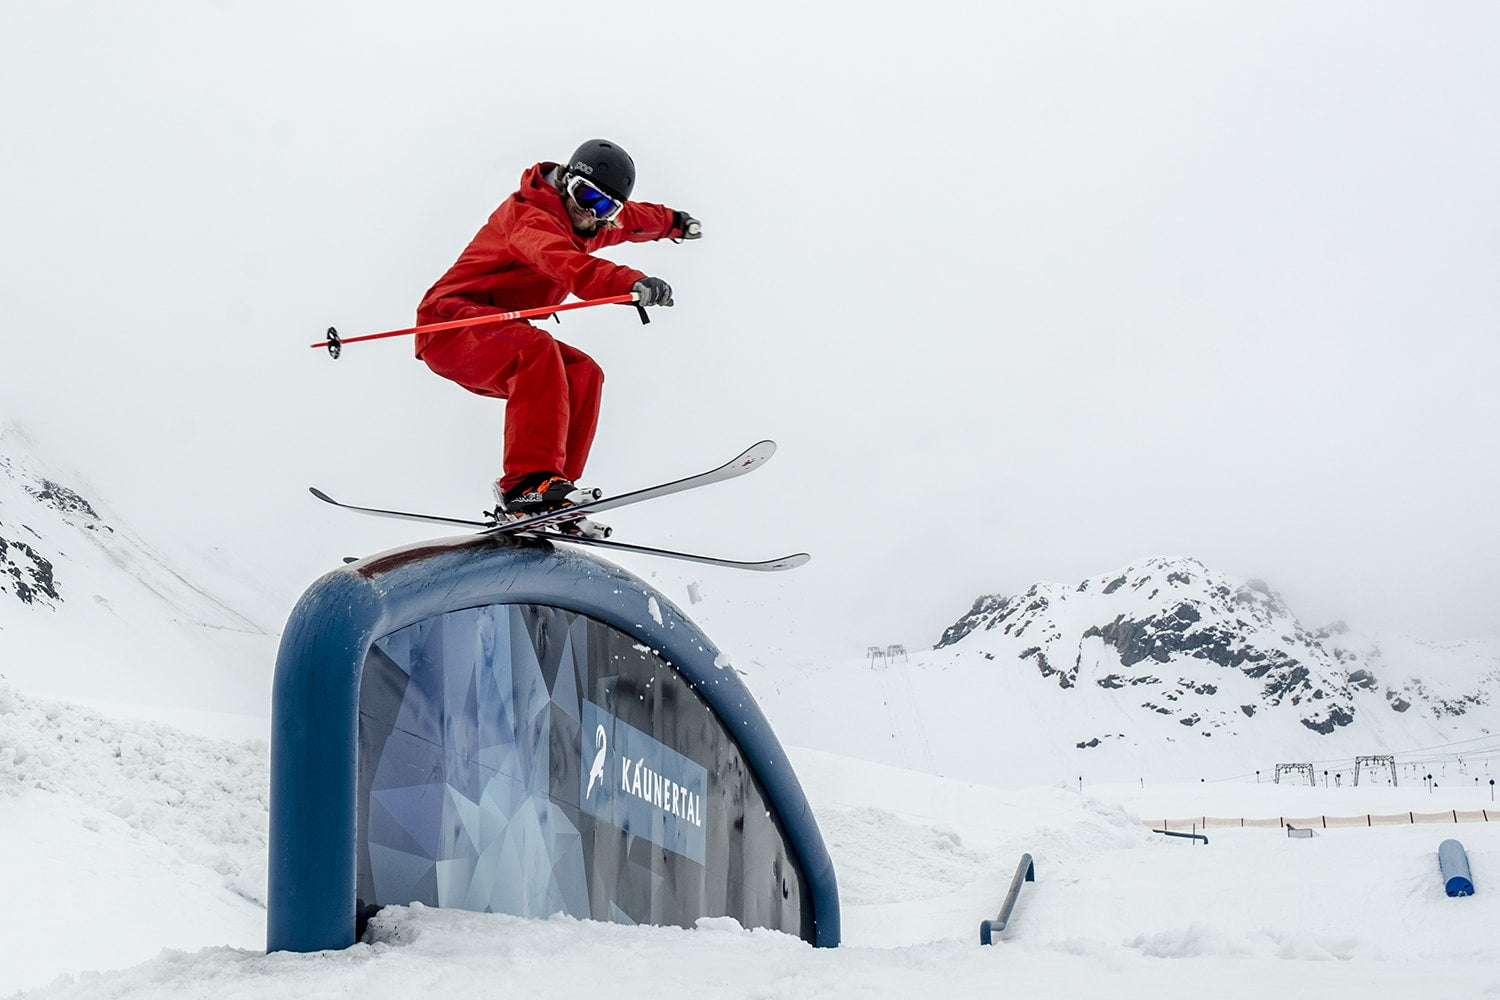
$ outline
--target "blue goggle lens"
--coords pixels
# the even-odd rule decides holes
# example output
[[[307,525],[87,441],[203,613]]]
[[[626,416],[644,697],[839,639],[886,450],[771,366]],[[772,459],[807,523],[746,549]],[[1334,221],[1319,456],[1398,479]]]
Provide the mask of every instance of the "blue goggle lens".
[[[594,187],[586,181],[581,181],[573,188],[573,195],[577,203],[584,209],[592,213],[598,218],[602,220],[610,218],[619,209],[619,203]]]

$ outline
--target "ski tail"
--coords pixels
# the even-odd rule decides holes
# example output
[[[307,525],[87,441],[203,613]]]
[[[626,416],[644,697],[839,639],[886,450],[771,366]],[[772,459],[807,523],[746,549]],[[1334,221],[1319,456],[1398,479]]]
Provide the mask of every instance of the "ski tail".
[[[316,487],[309,487],[310,493],[319,499],[334,506],[357,512],[391,519],[483,529],[493,527],[493,521],[456,518],[434,515],[361,506],[339,501]]]

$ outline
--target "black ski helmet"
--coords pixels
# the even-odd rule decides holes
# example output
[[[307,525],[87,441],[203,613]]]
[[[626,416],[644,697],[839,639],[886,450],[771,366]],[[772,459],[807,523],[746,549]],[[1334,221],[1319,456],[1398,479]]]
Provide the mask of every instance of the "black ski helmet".
[[[629,200],[635,181],[635,166],[632,159],[626,151],[618,145],[603,139],[592,139],[582,144],[573,154],[566,168],[569,172],[581,175],[610,196],[621,202]]]

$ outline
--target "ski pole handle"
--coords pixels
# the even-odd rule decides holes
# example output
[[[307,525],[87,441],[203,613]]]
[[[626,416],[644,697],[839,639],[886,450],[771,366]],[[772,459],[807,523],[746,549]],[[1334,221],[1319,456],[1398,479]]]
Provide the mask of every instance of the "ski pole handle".
[[[312,349],[327,348],[332,358],[339,358],[344,344],[429,332],[436,332],[464,327],[545,316],[564,311],[608,304],[638,304],[638,295],[634,291],[617,295],[563,304],[508,311],[502,313],[478,316],[347,338],[341,337],[333,326],[328,329],[326,340],[309,345]]]

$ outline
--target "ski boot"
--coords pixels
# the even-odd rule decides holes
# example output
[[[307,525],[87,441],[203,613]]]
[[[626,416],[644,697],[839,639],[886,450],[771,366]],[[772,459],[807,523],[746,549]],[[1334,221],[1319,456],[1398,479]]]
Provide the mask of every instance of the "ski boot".
[[[598,489],[582,489],[560,475],[549,473],[539,473],[527,477],[510,490],[502,490],[498,481],[493,488],[498,504],[493,515],[497,524],[563,509],[567,507],[597,499],[602,495]],[[575,519],[557,522],[547,526],[562,533],[607,539],[612,530],[583,516]]]

